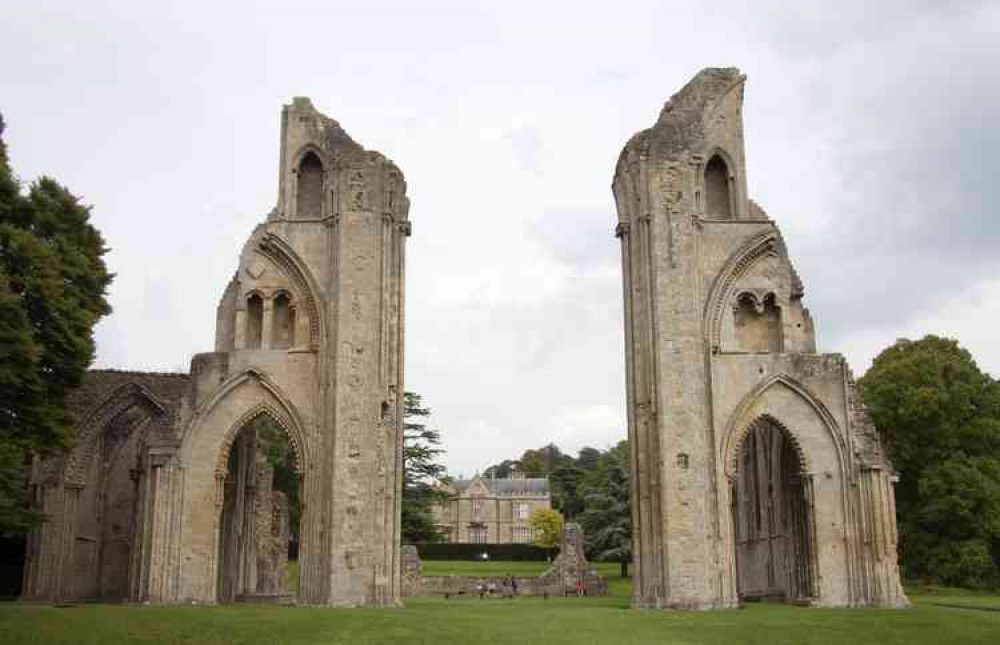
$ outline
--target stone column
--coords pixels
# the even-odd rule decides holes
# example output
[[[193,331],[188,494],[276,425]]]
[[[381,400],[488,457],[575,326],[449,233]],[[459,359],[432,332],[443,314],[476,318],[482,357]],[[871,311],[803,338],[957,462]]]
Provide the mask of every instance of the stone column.
[[[269,298],[263,301],[262,323],[261,336],[261,349],[266,350],[272,349],[276,343],[273,337],[273,318],[274,314],[273,299]]]

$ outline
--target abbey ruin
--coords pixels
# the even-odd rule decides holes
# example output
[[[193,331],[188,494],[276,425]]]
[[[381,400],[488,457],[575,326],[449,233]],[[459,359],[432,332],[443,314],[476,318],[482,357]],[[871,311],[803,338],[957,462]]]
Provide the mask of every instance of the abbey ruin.
[[[37,466],[33,482],[39,507],[51,518],[29,540],[23,597],[51,601],[94,599],[163,603],[216,603],[274,593],[282,557],[274,555],[273,533],[281,534],[283,498],[269,489],[256,446],[256,426],[263,417],[282,430],[294,456],[302,511],[299,551],[300,577],[298,603],[337,606],[395,606],[400,600],[399,556],[403,383],[404,242],[410,231],[406,185],[399,169],[381,154],[363,149],[337,123],[317,112],[308,99],[298,98],[282,112],[278,205],[244,245],[237,270],[218,306],[215,351],[195,356],[188,376],[93,371],[77,398],[78,440],[70,455]]]
[[[218,306],[215,351],[194,356],[188,375],[93,370],[73,400],[78,440],[70,454],[35,464],[31,481],[37,506],[49,519],[29,537],[23,598],[49,602],[89,600],[171,603],[258,601],[281,596],[290,521],[287,501],[264,457],[265,428],[277,429],[294,460],[301,511],[298,526],[299,604],[330,606],[398,606],[402,596],[400,535],[402,449],[405,241],[410,232],[406,186],[401,171],[381,154],[364,149],[302,97],[283,107],[277,206],[253,232]],[[748,197],[742,126],[743,78],[736,69],[706,69],[667,102],[655,125],[631,138],[619,158],[613,184],[623,262],[629,441],[631,455],[635,607],[721,610],[758,597],[824,606],[907,606],[897,570],[893,472],[842,356],[817,353],[812,319],[802,301],[804,291],[775,223]]]
[[[616,233],[621,242],[625,299],[628,420],[632,467],[634,606],[654,608],[734,608],[742,599],[773,598],[825,606],[906,606],[897,566],[893,473],[857,391],[850,369],[840,354],[817,354],[813,321],[803,303],[804,289],[774,221],[748,197],[742,119],[745,76],[732,68],[703,70],[665,104],[655,125],[630,138],[619,158],[613,183],[619,218]]]

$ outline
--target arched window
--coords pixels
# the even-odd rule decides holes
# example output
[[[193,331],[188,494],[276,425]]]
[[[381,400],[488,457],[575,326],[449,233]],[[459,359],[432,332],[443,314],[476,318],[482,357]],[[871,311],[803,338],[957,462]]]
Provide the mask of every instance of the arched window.
[[[253,294],[247,300],[246,337],[246,343],[245,345],[247,349],[258,349],[261,347],[263,324],[263,300],[259,295]]]
[[[705,190],[706,218],[711,219],[731,219],[732,215],[729,182],[729,171],[725,161],[717,154],[712,157],[706,167],[704,180]]]
[[[323,168],[322,163],[314,153],[308,152],[301,161],[298,172],[297,193],[297,218],[301,219],[312,218],[318,218],[322,216]]]
[[[272,349],[288,349],[294,345],[294,309],[291,304],[291,298],[287,293],[281,292],[273,299],[272,334]]]

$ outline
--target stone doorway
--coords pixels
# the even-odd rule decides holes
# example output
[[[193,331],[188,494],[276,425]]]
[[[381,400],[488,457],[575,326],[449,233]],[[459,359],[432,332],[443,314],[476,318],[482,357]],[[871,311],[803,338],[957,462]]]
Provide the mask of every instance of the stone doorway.
[[[738,593],[740,601],[770,601],[808,603],[814,596],[814,556],[811,502],[812,489],[810,477],[803,472],[801,456],[792,436],[784,427],[768,417],[764,417],[751,424],[739,449],[737,467],[731,491]]]
[[[297,552],[300,482],[296,471],[295,454],[282,427],[268,415],[261,414],[240,429],[230,447],[223,487],[223,501],[219,519],[218,602],[290,603],[297,595],[297,575],[292,581],[294,564],[290,565],[289,551]]]

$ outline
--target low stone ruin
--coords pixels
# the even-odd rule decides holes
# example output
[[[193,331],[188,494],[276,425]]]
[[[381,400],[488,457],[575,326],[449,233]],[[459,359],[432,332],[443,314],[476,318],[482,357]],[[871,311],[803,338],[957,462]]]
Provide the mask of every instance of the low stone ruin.
[[[570,596],[582,593],[588,596],[607,596],[607,586],[605,581],[590,564],[585,557],[583,531],[577,523],[567,523],[564,528],[559,553],[549,569],[538,577],[524,577],[514,576],[518,596]],[[402,590],[404,597],[435,596],[454,597],[477,596],[480,589],[490,588],[491,583],[499,594],[503,591],[504,576],[423,576],[422,565],[416,546],[403,544],[401,554]]]

